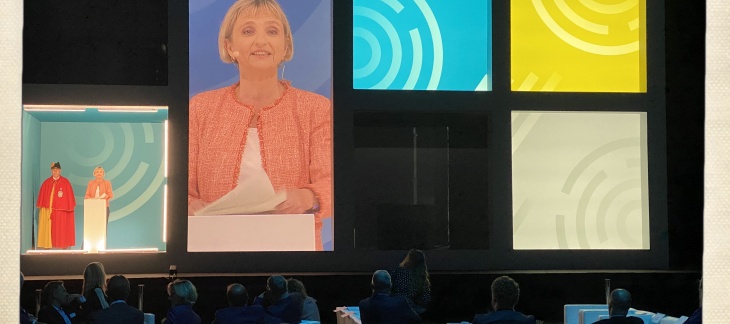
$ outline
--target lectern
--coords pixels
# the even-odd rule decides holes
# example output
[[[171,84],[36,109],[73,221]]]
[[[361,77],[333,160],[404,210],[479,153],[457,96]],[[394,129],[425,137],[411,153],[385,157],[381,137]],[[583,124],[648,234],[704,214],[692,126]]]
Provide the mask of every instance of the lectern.
[[[314,214],[279,214],[277,215],[227,215],[205,216],[188,216],[188,252],[222,252],[245,251],[315,251]]]
[[[106,216],[106,199],[84,199],[84,249],[85,249],[92,253],[96,253],[100,250],[106,249],[106,229],[107,225]]]

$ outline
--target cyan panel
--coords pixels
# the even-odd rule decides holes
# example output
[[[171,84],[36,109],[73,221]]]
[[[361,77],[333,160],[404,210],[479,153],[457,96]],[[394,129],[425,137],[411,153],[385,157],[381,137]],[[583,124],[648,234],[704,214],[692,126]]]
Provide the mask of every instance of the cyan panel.
[[[155,248],[165,251],[165,244],[162,240],[163,224],[164,188],[166,184],[164,161],[165,136],[163,123],[106,123],[84,122],[40,122],[40,134],[29,134],[32,141],[33,136],[40,136],[39,168],[35,171],[33,195],[36,195],[41,182],[50,176],[49,164],[58,160],[62,167],[62,175],[70,180],[78,203],[75,211],[76,243],[75,249],[80,249],[83,242],[83,206],[84,194],[89,180],[91,180],[94,167],[101,166],[106,170],[105,178],[112,182],[114,197],[110,202],[111,213],[109,220],[107,249],[128,248]]]
[[[449,1],[435,1],[417,0],[411,1],[385,0],[381,1],[355,0],[353,8],[353,88],[359,89],[488,91],[492,89],[492,60],[491,37],[492,32],[491,1],[477,0],[462,0],[457,5]]]

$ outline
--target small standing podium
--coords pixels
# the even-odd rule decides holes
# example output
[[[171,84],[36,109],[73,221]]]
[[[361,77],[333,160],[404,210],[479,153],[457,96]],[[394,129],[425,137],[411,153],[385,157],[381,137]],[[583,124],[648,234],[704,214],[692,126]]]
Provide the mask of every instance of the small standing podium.
[[[84,249],[91,253],[96,253],[100,250],[106,250],[106,228],[107,224],[106,217],[106,199],[84,199]]]

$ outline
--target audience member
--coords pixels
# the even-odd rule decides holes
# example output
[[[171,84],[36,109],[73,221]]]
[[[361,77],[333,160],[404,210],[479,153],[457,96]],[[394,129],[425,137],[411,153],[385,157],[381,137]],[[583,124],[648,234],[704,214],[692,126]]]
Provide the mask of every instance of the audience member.
[[[473,320],[474,324],[500,323],[529,324],[533,324],[537,322],[533,316],[528,316],[513,310],[519,299],[520,291],[518,283],[508,276],[502,276],[495,279],[491,285],[491,305],[494,311],[486,314],[477,314]]]
[[[30,324],[34,323],[35,319],[32,315],[31,315],[24,309],[23,309],[21,305],[20,310],[20,324]],[[20,272],[20,287],[22,291],[22,289],[24,282],[24,276],[22,272]]]
[[[419,315],[414,311],[406,299],[401,296],[390,296],[389,293],[391,289],[391,277],[387,271],[383,270],[378,270],[373,273],[371,284],[372,290],[371,297],[364,299],[359,302],[360,314],[361,320],[363,324],[373,323],[384,324],[390,324],[413,323],[421,321]]]
[[[142,311],[131,306],[127,305],[126,301],[129,296],[131,290],[129,281],[122,274],[111,277],[108,283],[107,290],[108,296],[111,303],[108,308],[94,311],[91,316],[91,323],[120,324],[144,323],[144,315]]]
[[[291,294],[295,292],[301,294],[304,299],[303,302],[303,307],[301,319],[304,320],[316,321],[320,321],[320,316],[317,304],[315,299],[308,295],[305,287],[303,283],[296,279],[291,278],[287,280],[288,290]]]
[[[212,324],[255,324],[271,322],[281,323],[272,317],[267,318],[266,310],[261,305],[254,305],[248,306],[248,300],[249,296],[244,286],[235,282],[227,287],[227,298],[229,307],[219,310],[215,313],[215,319]]]
[[[109,307],[108,300],[106,293],[107,286],[105,269],[100,262],[90,262],[85,268],[83,273],[82,294],[83,298],[80,307],[79,316],[84,320],[89,320],[94,311],[105,309]]]
[[[695,310],[684,323],[687,324],[701,324],[702,322],[702,294],[703,290],[702,285],[702,279],[700,279],[699,282],[699,288],[698,286],[699,294],[699,305],[698,309]]]
[[[272,276],[267,279],[267,291],[261,294],[254,299],[254,305],[259,305],[264,307],[269,315],[276,317],[287,323],[300,323],[301,321],[303,302],[303,296],[298,293],[289,293],[286,279],[281,276]]]
[[[392,282],[393,284],[392,295],[405,297],[409,302],[415,311],[420,314],[424,312],[431,301],[431,293],[429,275],[425,259],[425,255],[421,250],[411,249],[405,258],[395,270],[391,271]]]
[[[62,281],[49,281],[44,287],[42,291],[42,297],[44,306],[39,310],[38,317],[38,321],[49,324],[67,324],[78,323],[80,322],[76,313],[75,309],[66,307],[75,299],[75,295],[69,295],[64,286]]]
[[[198,314],[195,313],[192,306],[196,301],[198,297],[197,291],[194,285],[188,280],[177,279],[169,284],[168,285],[167,290],[171,304],[171,307],[168,312],[165,319],[163,319],[163,323],[168,324],[201,324],[201,319]]]
[[[594,322],[597,324],[643,324],[643,320],[637,317],[633,317],[627,316],[629,310],[631,306],[631,295],[626,289],[616,289],[611,292],[608,308],[609,308],[609,318]]]

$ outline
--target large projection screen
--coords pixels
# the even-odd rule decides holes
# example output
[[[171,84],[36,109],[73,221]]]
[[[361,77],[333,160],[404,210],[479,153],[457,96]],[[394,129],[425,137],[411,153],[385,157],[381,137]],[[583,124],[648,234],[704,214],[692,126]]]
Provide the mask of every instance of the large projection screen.
[[[189,1],[189,55],[190,136],[188,192],[189,219],[188,250],[196,252],[287,251],[333,250],[332,175],[332,116],[330,103],[332,83],[332,2],[328,0],[290,0],[278,1],[289,25],[266,9],[237,9],[240,2],[220,1]],[[236,113],[247,106],[237,99],[209,105],[213,97],[227,98],[231,93],[246,90],[238,88],[241,81],[251,81],[248,58],[256,51],[277,57],[277,46],[270,36],[277,32],[285,34],[287,27],[291,30],[293,46],[291,61],[279,63],[276,77],[289,86],[281,97],[255,115],[259,122],[254,126],[235,128],[238,116],[220,123],[211,121],[226,113]],[[313,193],[316,201],[312,210],[297,213],[302,217],[290,219],[275,207],[286,203],[294,190],[307,190]],[[253,39],[252,45],[236,45],[235,64],[224,62],[219,51],[219,31],[225,28],[225,18],[228,11],[240,13],[229,20],[234,23],[229,41],[239,39],[243,44]],[[236,239],[224,239],[214,233],[221,233],[230,228],[245,228],[250,231]],[[268,25],[255,25],[249,22],[261,17],[280,21],[279,31]],[[222,186],[232,186],[234,174],[240,169],[238,181],[223,194],[216,191]],[[292,241],[285,244],[273,237],[287,237]],[[233,137],[242,137],[243,142],[230,143]],[[285,42],[282,52],[289,53],[289,45]],[[227,148],[218,151],[212,147]]]

